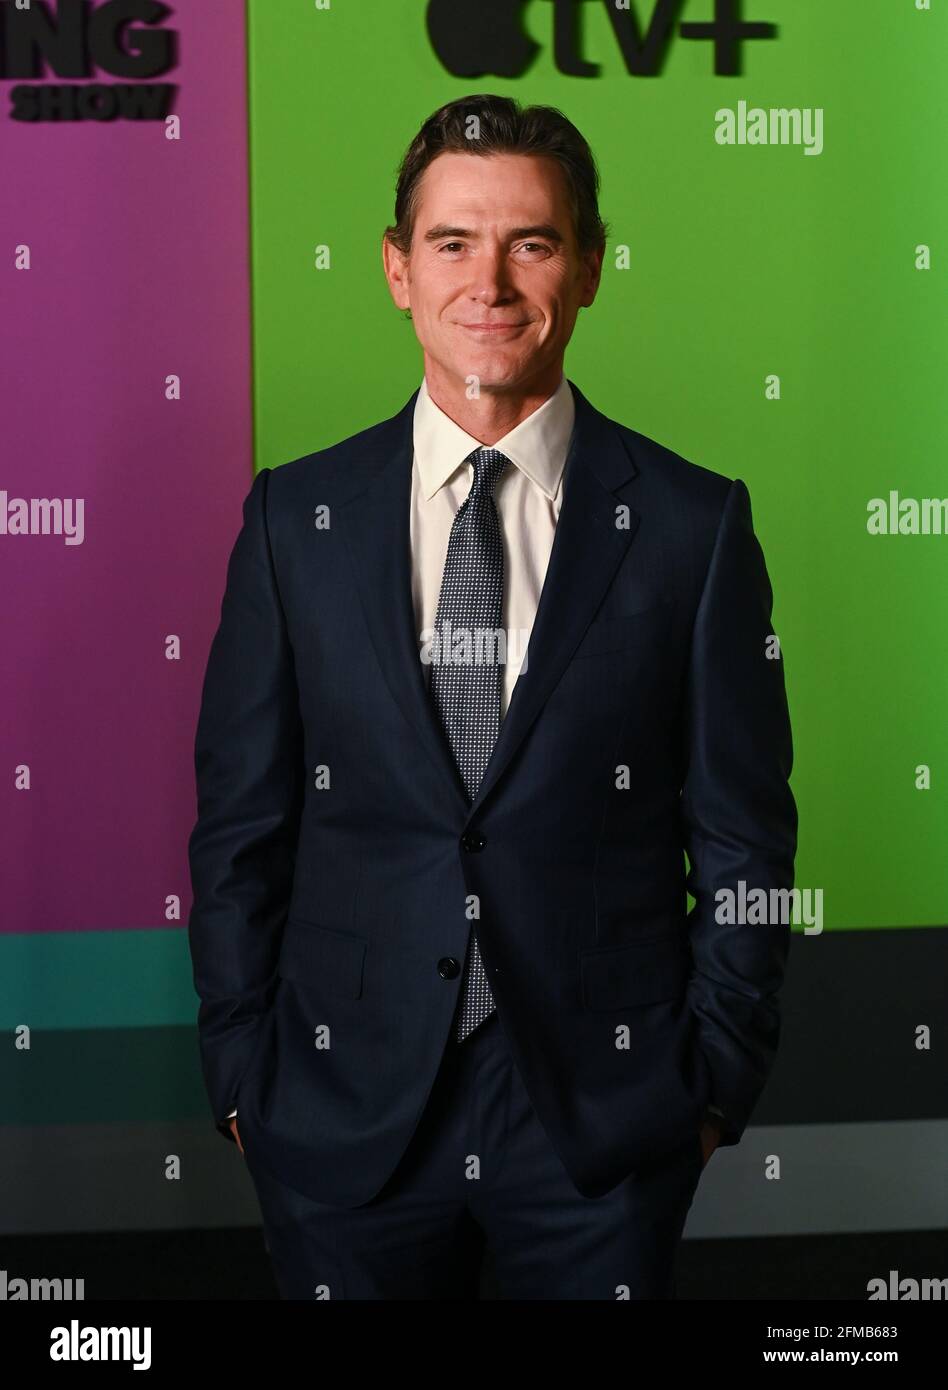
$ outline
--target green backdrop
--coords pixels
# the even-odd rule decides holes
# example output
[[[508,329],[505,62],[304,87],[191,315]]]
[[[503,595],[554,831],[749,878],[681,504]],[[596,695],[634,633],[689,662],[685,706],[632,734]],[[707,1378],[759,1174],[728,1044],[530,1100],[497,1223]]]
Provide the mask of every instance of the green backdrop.
[[[948,195],[942,160],[948,98],[944,75],[948,4],[920,11],[913,0],[747,0],[745,16],[778,23],[778,39],[745,45],[742,76],[715,76],[710,44],[674,39],[660,76],[629,77],[602,5],[583,6],[582,52],[603,69],[597,78],[564,77],[552,63],[550,0],[525,4],[523,27],[543,48],[523,79],[455,79],[428,45],[423,0],[333,0],[328,11],[294,0],[249,0],[251,206],[256,467],[274,466],[344,437],[397,411],[421,380],[421,355],[410,324],[391,304],[380,266],[380,237],[392,217],[395,170],[406,145],[429,112],[466,92],[491,91],[559,106],[588,137],[601,167],[603,212],[612,232],[599,299],[579,319],[566,370],[598,408],[708,467],[747,482],[775,593],[774,626],[782,641],[795,741],[793,785],[800,809],[799,887],[823,890],[824,928],[944,924],[948,893],[948,723],[945,716],[948,536],[868,535],[866,503],[895,489],[905,497],[938,497],[945,488],[946,246]],[[743,100],[750,106],[824,109],[824,152],[805,156],[802,146],[722,146],[715,142],[715,111]],[[710,19],[712,0],[691,0],[682,18]],[[331,268],[313,268],[316,245],[329,246]],[[915,768],[931,767],[931,790],[917,790]],[[918,245],[931,246],[931,270],[916,269]],[[630,268],[615,268],[615,246],[630,247]],[[764,395],[768,375],[780,377],[781,399]]]

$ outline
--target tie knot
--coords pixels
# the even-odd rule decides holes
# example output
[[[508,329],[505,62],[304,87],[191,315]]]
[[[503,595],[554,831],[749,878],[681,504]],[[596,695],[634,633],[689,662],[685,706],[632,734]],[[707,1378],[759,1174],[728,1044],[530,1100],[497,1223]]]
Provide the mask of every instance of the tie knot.
[[[473,465],[474,477],[471,494],[485,492],[491,495],[505,467],[510,461],[507,456],[494,448],[482,447],[469,454],[467,461]]]

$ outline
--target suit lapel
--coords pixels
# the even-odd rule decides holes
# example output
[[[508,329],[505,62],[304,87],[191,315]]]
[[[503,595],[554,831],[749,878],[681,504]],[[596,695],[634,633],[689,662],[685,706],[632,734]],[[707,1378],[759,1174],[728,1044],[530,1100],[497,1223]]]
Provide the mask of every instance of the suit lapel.
[[[365,618],[381,669],[392,696],[438,770],[453,810],[467,814],[468,800],[452,751],[430,704],[425,682],[412,601],[410,537],[411,476],[413,452],[413,416],[417,390],[402,410],[373,434],[373,449],[378,467],[368,487],[339,506],[341,530],[347,544]]]
[[[495,747],[474,801],[470,808],[458,769],[427,692],[414,619],[411,588],[410,509],[415,392],[402,410],[374,432],[372,446],[378,465],[367,488],[338,506],[341,524],[371,639],[390,692],[440,773],[446,795],[467,821],[476,813],[512,759],[546,701],[589,624],[635,534],[640,518],[631,508],[627,529],[616,526],[616,489],[638,472],[611,422],[592,407],[572,382],[577,415],[564,474],[564,494],[549,562],[528,647],[525,669],[517,680]]]

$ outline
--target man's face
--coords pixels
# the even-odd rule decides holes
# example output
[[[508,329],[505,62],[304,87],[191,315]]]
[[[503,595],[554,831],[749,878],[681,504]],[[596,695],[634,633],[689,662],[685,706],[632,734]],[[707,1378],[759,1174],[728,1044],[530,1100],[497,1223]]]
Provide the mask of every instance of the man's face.
[[[482,156],[453,153],[440,154],[426,169],[419,186],[411,254],[405,259],[385,240],[382,252],[389,286],[397,307],[411,310],[414,328],[425,353],[426,375],[463,388],[468,377],[476,376],[482,389],[516,392],[540,385],[555,386],[579,308],[592,304],[600,278],[602,253],[579,254],[562,169],[551,157],[502,154]]]

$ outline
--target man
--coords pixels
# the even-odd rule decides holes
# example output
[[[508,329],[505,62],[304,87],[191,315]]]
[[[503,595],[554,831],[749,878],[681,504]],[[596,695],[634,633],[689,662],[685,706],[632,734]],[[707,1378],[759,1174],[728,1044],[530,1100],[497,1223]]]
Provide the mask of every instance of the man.
[[[605,245],[594,159],[581,134],[558,112],[481,94],[448,104],[426,121],[404,158],[382,260],[394,303],[409,313],[424,354],[424,381],[397,415],[334,446],[257,476],[247,497],[208,666],[196,742],[199,815],[189,844],[194,896],[190,928],[204,1074],[218,1127],[240,1144],[255,1184],[281,1294],[289,1298],[455,1298],[473,1295],[477,1252],[486,1244],[501,1298],[673,1298],[675,1252],[700,1173],[716,1143],[737,1144],[772,1067],[780,1029],[777,998],[789,943],[788,923],[719,923],[719,893],[792,887],[797,813],[789,786],[791,739],[781,662],[772,652],[771,590],[744,483],[704,469],[599,413],[562,371],[577,313],[596,298]]]

